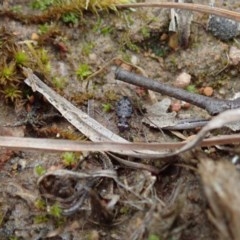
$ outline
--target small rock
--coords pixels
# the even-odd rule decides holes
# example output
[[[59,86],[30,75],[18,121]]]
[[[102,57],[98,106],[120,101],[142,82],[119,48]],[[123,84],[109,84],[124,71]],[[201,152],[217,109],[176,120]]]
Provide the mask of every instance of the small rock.
[[[205,87],[203,90],[203,94],[206,96],[212,96],[213,94],[213,88],[211,87]]]
[[[232,77],[234,77],[238,76],[238,70],[237,69],[234,69],[230,70],[230,73]]]
[[[176,101],[171,103],[171,107],[169,108],[171,108],[171,112],[179,112],[180,111],[182,106],[181,105],[180,101]]]
[[[219,94],[224,95],[226,95],[226,89],[223,87],[219,89]]]
[[[181,101],[181,105],[182,109],[185,109],[186,110],[190,108],[191,104],[187,102],[183,101]]]
[[[236,92],[233,96],[234,97],[230,98],[232,100],[236,100],[234,99],[240,98],[240,92]]]
[[[31,41],[32,40],[36,41],[39,40],[39,35],[36,33],[32,33],[31,37]]]
[[[133,65],[137,65],[139,62],[139,60],[137,56],[136,55],[132,55],[131,58],[131,62]]]
[[[90,53],[89,55],[89,59],[93,61],[96,61],[97,59],[97,55],[94,53]]]
[[[176,87],[181,88],[185,88],[190,84],[191,80],[191,75],[187,74],[189,73],[183,72],[181,74],[177,76],[176,80],[175,80],[173,85]]]
[[[168,34],[164,33],[160,36],[160,41],[166,41],[168,38]]]
[[[20,159],[18,163],[18,169],[20,170],[24,170],[26,168],[27,162],[26,160],[22,159]]]
[[[240,61],[240,49],[236,48],[238,47],[232,46],[231,47],[229,53],[229,57],[231,61],[231,62],[233,65],[237,65]]]
[[[111,53],[113,49],[113,47],[110,43],[106,43],[103,47],[103,52],[106,53]]]
[[[224,41],[226,41],[231,39],[239,35],[239,22],[229,19],[213,15],[209,17],[209,19],[207,29],[209,31],[216,37]]]

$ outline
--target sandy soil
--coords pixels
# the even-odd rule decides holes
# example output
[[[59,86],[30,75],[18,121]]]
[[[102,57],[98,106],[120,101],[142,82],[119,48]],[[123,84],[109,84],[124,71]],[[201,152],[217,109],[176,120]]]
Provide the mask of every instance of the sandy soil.
[[[194,13],[189,44],[185,50],[176,43],[170,44],[175,38],[168,32],[169,16],[169,9],[143,8],[135,11],[125,10],[117,12],[99,12],[99,15],[85,12],[83,18],[75,26],[65,24],[60,20],[49,23],[58,31],[51,36],[40,34],[41,24],[25,24],[10,17],[0,17],[0,24],[16,35],[16,42],[25,48],[24,41],[31,40],[37,35],[38,47],[48,50],[51,66],[48,79],[61,78],[65,83],[62,89],[53,83],[49,85],[67,99],[112,131],[130,141],[156,142],[179,141],[197,133],[198,129],[186,130],[175,132],[153,128],[141,122],[147,110],[155,102],[168,97],[172,103],[180,103],[173,98],[154,92],[154,97],[141,88],[115,80],[114,73],[118,65],[154,79],[169,84],[176,84],[176,78],[180,73],[185,72],[191,75],[191,83],[199,93],[206,87],[213,88],[213,97],[228,98],[239,92],[240,86],[237,78],[239,71],[239,64],[234,66],[229,62],[229,50],[231,46],[239,47],[239,38],[224,43],[205,30],[208,16],[198,13]],[[48,200],[40,195],[37,170],[40,165],[44,170],[67,169],[74,171],[95,170],[103,168],[101,155],[92,153],[76,154],[77,166],[67,166],[63,164],[63,155],[54,153],[1,150],[0,155],[0,239],[61,239],[65,240],[82,239],[139,239],[158,240],[166,239],[197,240],[226,239],[230,235],[235,239],[233,234],[225,235],[217,228],[209,214],[211,203],[205,193],[207,183],[203,181],[203,173],[197,170],[204,158],[210,161],[231,160],[237,153],[211,147],[178,156],[157,175],[152,174],[145,170],[138,170],[125,167],[112,159],[113,167],[116,171],[120,181],[129,187],[131,191],[121,188],[116,182],[104,179],[97,182],[93,187],[95,195],[91,192],[77,212],[68,216],[58,216],[50,211],[51,207],[59,198]],[[4,124],[15,123],[20,119],[14,108],[14,104],[6,103],[2,95],[0,110],[0,135],[56,138],[60,136],[69,139],[83,139],[82,135],[69,123],[62,118],[46,121],[46,125],[40,128],[27,125],[11,128],[3,127]],[[127,96],[133,104],[133,113],[129,122],[131,128],[121,133],[118,128],[118,118],[115,111],[117,102],[123,96]],[[189,117],[210,118],[207,112],[194,106],[186,109],[181,108],[176,114],[181,117]],[[92,73],[98,72],[88,80],[80,80],[76,74],[79,64],[88,64]],[[5,6],[10,7],[18,5],[22,6],[22,11],[28,14],[37,13],[29,7],[29,0],[19,0],[17,1],[5,1]],[[69,183],[66,178],[58,179],[60,188],[69,189],[73,188],[73,182]],[[112,209],[106,211],[106,206],[116,194],[119,198]],[[141,162],[158,167],[163,163],[159,160],[145,160]],[[223,6],[232,9],[236,1],[230,1]],[[105,112],[103,105],[109,105],[111,109]],[[225,1],[219,1],[217,5],[222,6]],[[41,99],[40,104],[50,105]],[[218,134],[220,130],[213,133]]]

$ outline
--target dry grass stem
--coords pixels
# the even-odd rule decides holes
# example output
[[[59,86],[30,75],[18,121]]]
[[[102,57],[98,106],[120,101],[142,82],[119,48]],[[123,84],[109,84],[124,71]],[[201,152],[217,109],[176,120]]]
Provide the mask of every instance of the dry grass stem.
[[[170,8],[183,9],[193,11],[215,15],[227,18],[238,21],[240,21],[240,13],[224,9],[200,4],[182,3],[175,3],[169,2],[163,3],[149,2],[147,3],[141,3],[129,4],[125,4],[117,5],[118,10],[119,9],[126,8],[132,8],[147,7],[166,8]]]
[[[223,160],[215,162],[205,157],[201,157],[201,162],[199,167],[199,171],[202,179],[204,189],[211,211],[210,219],[219,231],[219,239],[230,240],[236,240],[240,238],[240,207],[239,209],[240,198],[239,191],[240,193],[240,188],[239,184],[240,178],[239,172],[237,170],[234,165],[227,161]]]

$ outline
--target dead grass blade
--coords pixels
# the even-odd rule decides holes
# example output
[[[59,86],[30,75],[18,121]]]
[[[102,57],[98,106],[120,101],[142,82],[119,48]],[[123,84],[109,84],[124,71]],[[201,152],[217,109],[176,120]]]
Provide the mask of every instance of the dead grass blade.
[[[231,19],[236,21],[240,21],[240,13],[220,8],[214,7],[209,6],[200,4],[184,3],[177,3],[169,2],[161,3],[151,2],[147,2],[149,3],[144,3],[126,4],[122,4],[115,6],[119,9],[126,8],[130,8],[149,7],[168,8],[183,9],[204,13],[215,15]]]
[[[178,152],[182,152],[192,148],[198,144],[201,146],[208,146],[230,144],[240,144],[240,134],[226,135],[222,135],[202,140],[205,135],[208,131],[204,131],[204,133],[198,132],[202,136],[197,135],[193,142],[186,143],[186,141],[182,142],[156,143],[128,143],[100,142],[96,143],[92,142],[84,142],[68,140],[56,139],[40,139],[32,138],[10,137],[0,136],[0,148],[5,148],[15,150],[40,151],[59,152],[72,151],[76,152],[93,151],[106,152],[108,151],[125,155],[130,151],[138,151],[142,150],[157,151],[163,150],[167,155],[170,150],[180,149],[179,151],[171,154],[177,154]],[[162,154],[149,154],[144,154],[139,156],[139,158],[158,158],[162,156]]]
[[[215,117],[205,125],[192,141],[187,143],[183,147],[176,151],[166,156],[173,156],[189,150],[190,150],[198,145],[204,138],[208,132],[214,129],[216,129],[224,127],[224,125],[239,121],[240,121],[240,109],[235,109],[231,110],[228,110],[222,113]],[[229,144],[230,144],[234,143],[230,141]]]
[[[109,141],[118,142],[129,142],[107,129],[92,118],[87,114],[76,107],[64,98],[58,94],[44,83],[33,73],[31,69],[24,68],[27,77],[24,82],[31,87],[33,91],[37,91],[43,95],[49,102],[51,104],[60,112],[65,119],[66,119],[74,126],[87,137],[91,140],[95,142]]]
[[[212,222],[218,230],[219,234],[219,239],[223,240],[235,240],[240,239],[240,207],[239,209],[240,197],[239,193],[240,191],[240,185],[238,184],[240,180],[240,176],[237,170],[234,165],[227,161],[222,160],[217,162],[215,162],[205,157],[201,157],[200,160],[199,171],[202,179],[203,185],[204,190],[211,210],[211,214],[209,211],[209,217]]]
[[[61,169],[57,170],[48,172],[39,178],[37,184],[41,195],[50,200],[58,201],[62,210],[62,214],[68,216],[73,214],[79,210],[83,205],[85,201],[89,196],[89,194],[94,188],[102,177],[107,178],[113,179],[117,181],[117,175],[115,170],[107,170],[109,169],[86,171],[81,171],[75,172],[70,170]],[[67,189],[70,191],[65,191],[64,198],[60,189]]]

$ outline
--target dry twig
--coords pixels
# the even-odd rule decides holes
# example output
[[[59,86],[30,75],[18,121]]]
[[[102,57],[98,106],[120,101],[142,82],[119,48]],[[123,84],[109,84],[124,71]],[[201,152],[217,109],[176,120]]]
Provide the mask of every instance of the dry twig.
[[[190,103],[204,109],[211,115],[216,115],[226,110],[231,109],[240,108],[240,98],[233,100],[224,100],[208,97],[201,95],[189,92],[185,90],[164,84],[142,76],[127,71],[120,68],[118,68],[115,74],[115,78],[122,81],[149,89],[171,97],[173,97]]]

